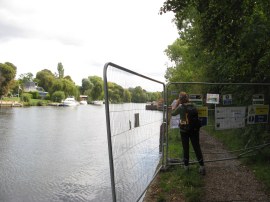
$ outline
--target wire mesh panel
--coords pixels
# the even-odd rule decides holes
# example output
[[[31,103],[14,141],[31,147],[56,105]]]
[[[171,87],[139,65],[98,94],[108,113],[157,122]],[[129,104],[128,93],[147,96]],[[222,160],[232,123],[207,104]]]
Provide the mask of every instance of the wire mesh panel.
[[[213,135],[229,138],[235,138],[239,143],[241,140],[242,148],[237,149],[238,155],[232,158],[236,158],[246,156],[270,145],[269,107],[270,101],[270,83],[228,83],[180,82],[172,82],[167,85],[167,95],[166,100],[168,106],[172,105],[174,101],[178,99],[179,92],[183,91],[188,93],[189,97],[189,101],[195,104],[198,110],[199,118],[201,120],[202,126],[201,131],[204,131]],[[167,126],[168,141],[167,142],[166,157],[168,165],[183,164],[181,158],[180,151],[175,152],[176,148],[181,150],[181,140],[178,127],[180,117],[174,117],[170,116],[170,107],[168,107],[167,114],[169,122]],[[207,159],[206,162],[211,161],[228,160],[228,158],[221,158],[219,159]],[[172,141],[180,143],[177,145],[170,144],[171,138],[177,138],[177,141]]]
[[[160,143],[162,137],[160,128],[164,121],[163,100],[164,84],[158,81],[149,78],[114,64],[109,63],[104,66],[104,87],[106,102],[106,112],[107,122],[108,142],[110,161],[113,201],[135,201],[140,199],[149,184],[158,170],[161,156]]]

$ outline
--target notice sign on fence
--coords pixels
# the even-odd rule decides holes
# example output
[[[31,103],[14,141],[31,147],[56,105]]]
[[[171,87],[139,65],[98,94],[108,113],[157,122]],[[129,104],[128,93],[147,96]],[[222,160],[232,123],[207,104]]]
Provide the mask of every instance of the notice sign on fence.
[[[215,129],[218,130],[228,129],[235,128],[241,128],[245,127],[245,117],[246,107],[216,107],[215,112]]]
[[[181,115],[177,115],[175,116],[171,116],[170,123],[170,127],[171,129],[175,128],[179,128],[180,116]]]
[[[219,94],[207,94],[206,103],[211,104],[219,104]]]
[[[269,105],[253,105],[248,107],[248,118],[247,123],[249,124],[264,123],[268,123],[269,109]]]
[[[202,126],[206,126],[208,123],[208,107],[199,107],[197,108],[198,112],[198,116],[201,121],[202,125]]]
[[[232,94],[227,94],[222,96],[223,100],[222,98],[223,102],[223,105],[232,105]]]
[[[190,94],[189,97],[189,101],[197,105],[198,106],[202,106],[203,102],[203,96],[200,94]]]

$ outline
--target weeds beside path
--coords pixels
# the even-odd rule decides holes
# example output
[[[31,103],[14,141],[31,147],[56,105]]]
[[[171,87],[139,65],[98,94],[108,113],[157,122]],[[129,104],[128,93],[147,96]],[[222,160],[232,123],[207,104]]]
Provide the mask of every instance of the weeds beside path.
[[[241,164],[240,160],[229,160],[225,161],[219,161],[210,163],[206,163],[207,174],[203,180],[204,184],[203,190],[204,190],[202,201],[265,201],[270,201],[270,197],[264,192],[264,188],[263,184],[258,181],[255,177],[253,172],[245,166]],[[232,157],[232,154],[228,153],[221,142],[220,142],[213,137],[209,135],[203,130],[201,133],[201,141],[202,149],[205,154],[204,155],[205,160],[227,158]],[[217,150],[221,154],[217,154]]]
[[[215,202],[222,201],[261,201],[265,202],[270,201],[270,196],[264,192],[264,185],[255,178],[253,171],[241,164],[240,160],[234,159],[236,160],[231,160],[211,162],[206,162],[206,167],[207,171],[206,176],[203,177],[202,190],[200,201],[206,202],[211,201]],[[209,135],[205,131],[201,131],[201,144],[204,155],[205,161],[209,160],[234,157],[229,153],[221,142],[215,138]],[[171,192],[167,192],[165,197],[162,188],[161,190],[160,181],[159,175],[154,181],[150,187],[143,202],[168,201],[185,201],[182,192],[181,188],[175,189]],[[161,201],[159,197],[163,195],[162,199]],[[191,169],[195,170],[195,167]],[[180,176],[174,176],[177,178]],[[194,201],[192,200],[186,200],[189,201]]]

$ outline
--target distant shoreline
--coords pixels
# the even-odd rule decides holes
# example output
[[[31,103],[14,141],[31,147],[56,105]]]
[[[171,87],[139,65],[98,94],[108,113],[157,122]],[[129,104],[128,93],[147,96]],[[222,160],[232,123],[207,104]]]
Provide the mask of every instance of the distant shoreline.
[[[19,102],[15,101],[6,101],[0,100],[0,107],[23,107],[23,104]]]

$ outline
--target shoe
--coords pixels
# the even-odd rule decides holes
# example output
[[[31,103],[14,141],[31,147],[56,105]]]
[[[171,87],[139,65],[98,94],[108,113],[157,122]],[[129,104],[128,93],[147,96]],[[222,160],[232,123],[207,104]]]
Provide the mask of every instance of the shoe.
[[[205,175],[206,173],[205,167],[204,166],[200,166],[199,171],[199,172],[201,175]]]

